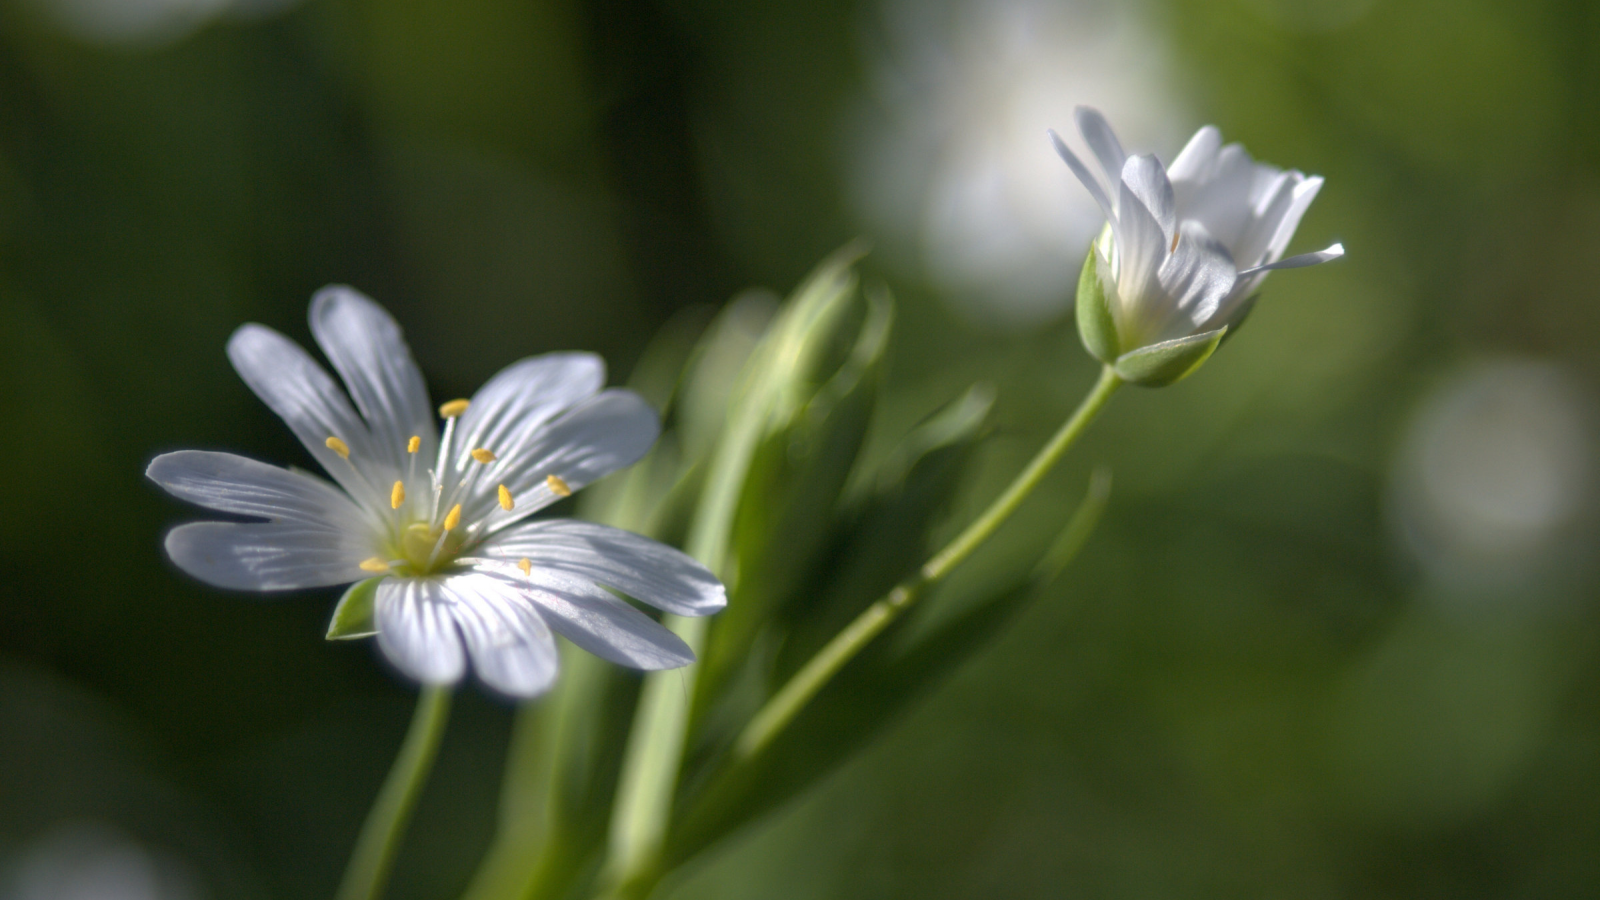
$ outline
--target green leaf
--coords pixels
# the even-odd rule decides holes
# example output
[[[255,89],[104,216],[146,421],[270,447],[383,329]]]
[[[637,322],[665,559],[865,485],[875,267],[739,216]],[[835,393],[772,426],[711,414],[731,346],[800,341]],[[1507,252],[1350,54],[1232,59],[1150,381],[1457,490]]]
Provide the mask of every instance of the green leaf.
[[[1110,363],[1118,357],[1119,341],[1114,318],[1108,304],[1104,283],[1099,274],[1099,254],[1096,247],[1097,241],[1091,243],[1081,272],[1076,295],[1076,315],[1081,340],[1090,354],[1101,362]]]
[[[1164,386],[1177,382],[1199,368],[1215,350],[1228,331],[1228,326],[1218,329],[1151,345],[1128,352],[1117,358],[1113,366],[1118,376],[1129,383],[1152,387]]]
[[[669,865],[678,865],[809,786],[860,749],[917,700],[941,683],[1035,600],[1049,592],[1063,568],[1083,546],[1098,523],[1110,493],[1109,472],[1096,471],[1082,503],[1062,529],[1060,537],[1033,570],[943,614],[929,602],[892,625],[837,675],[763,752],[741,765],[718,770],[697,793],[685,793],[680,823],[672,833],[667,852]]]
[[[856,501],[845,527],[840,529],[833,550],[815,570],[813,578],[792,594],[776,614],[782,621],[774,623],[783,635],[782,650],[770,679],[780,685],[855,615],[915,570],[929,555],[929,535],[936,521],[942,516],[983,433],[994,399],[993,387],[979,383],[913,428],[877,468],[868,494]]]
[[[876,401],[882,363],[892,325],[894,307],[885,295],[851,296],[852,316],[832,315],[812,320],[819,324],[851,326],[851,350],[823,384],[814,388],[805,402],[783,413],[787,400],[779,399],[768,431],[755,448],[740,495],[733,531],[733,552],[738,574],[728,609],[716,618],[704,659],[703,691],[716,693],[730,667],[741,665],[757,632],[771,619],[775,607],[795,592],[837,532],[841,509],[841,495],[861,449]],[[831,343],[837,336],[822,332],[812,336],[819,343]]]
[[[326,635],[327,640],[345,640],[369,637],[377,634],[374,619],[374,605],[377,586],[383,579],[382,575],[357,582],[349,587],[341,598],[335,610]]]

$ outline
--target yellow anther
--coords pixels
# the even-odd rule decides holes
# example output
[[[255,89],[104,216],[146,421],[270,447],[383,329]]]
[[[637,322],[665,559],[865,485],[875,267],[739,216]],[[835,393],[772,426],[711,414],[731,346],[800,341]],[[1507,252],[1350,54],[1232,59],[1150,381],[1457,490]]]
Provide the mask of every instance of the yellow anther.
[[[375,573],[383,573],[388,571],[390,567],[388,563],[383,559],[375,556],[363,561],[359,564],[359,568],[365,571]]]
[[[526,558],[522,558],[516,563],[525,576],[530,576],[532,565],[530,560]]]
[[[405,499],[405,491],[403,482],[398,480],[394,482],[390,497],[392,509],[398,509],[403,503]]]
[[[469,401],[465,399],[457,399],[442,404],[439,408],[439,413],[442,418],[451,419],[461,416],[468,409]]]
[[[547,486],[551,492],[560,497],[567,497],[572,494],[572,490],[568,484],[561,478],[553,474],[547,476],[546,482]]]
[[[507,511],[513,510],[514,505],[512,495],[505,485],[502,484],[498,486],[498,498],[500,506]]]
[[[337,437],[331,436],[325,440],[325,445],[328,449],[332,450],[342,458],[348,460],[350,453],[350,449],[346,443]]]
[[[444,520],[443,525],[444,530],[448,531],[456,528],[460,522],[462,509],[461,504],[455,504],[450,510]]]
[[[410,454],[415,454],[420,449],[420,436],[412,436],[407,443],[407,452]]]
[[[471,451],[470,455],[478,462],[482,464],[487,464],[496,460],[497,456],[490,450],[483,448],[478,448]]]

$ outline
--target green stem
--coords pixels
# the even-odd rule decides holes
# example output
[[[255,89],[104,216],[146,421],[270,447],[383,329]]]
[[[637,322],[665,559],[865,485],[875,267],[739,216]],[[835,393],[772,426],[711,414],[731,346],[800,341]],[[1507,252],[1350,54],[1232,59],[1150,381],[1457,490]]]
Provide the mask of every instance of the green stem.
[[[885,596],[872,604],[816,654],[757,712],[735,742],[735,757],[748,760],[767,746],[846,663],[923,595],[926,589],[943,579],[998,530],[1078,439],[1124,381],[1107,365],[1095,385],[1070,417],[1011,484],[988,508],[914,575],[897,585]]]
[[[412,811],[430,772],[448,719],[451,697],[449,686],[427,685],[422,688],[410,727],[397,757],[364,823],[337,895],[337,900],[376,900],[382,895]]]

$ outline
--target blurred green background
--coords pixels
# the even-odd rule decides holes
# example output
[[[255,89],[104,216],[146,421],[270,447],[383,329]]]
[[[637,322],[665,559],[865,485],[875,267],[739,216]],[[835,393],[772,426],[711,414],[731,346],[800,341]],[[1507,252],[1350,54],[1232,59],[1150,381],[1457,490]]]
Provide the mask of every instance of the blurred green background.
[[[316,287],[348,282],[380,300],[402,323],[437,398],[464,395],[516,357],[568,347],[601,351],[619,382],[670,315],[759,285],[785,292],[824,254],[860,233],[876,241],[864,271],[893,289],[900,307],[881,432],[890,437],[978,379],[999,387],[998,423],[960,504],[970,516],[1054,429],[1094,377],[1064,308],[1094,214],[1043,138],[1082,101],[1102,106],[1132,148],[1171,158],[1193,127],[1212,121],[1262,159],[1328,178],[1290,252],[1345,242],[1346,261],[1273,276],[1248,328],[1194,378],[1162,391],[1127,390],[1041,494],[960,577],[992,579],[1038,551],[1097,462],[1116,470],[1110,514],[1061,588],[831,779],[694,867],[674,897],[1581,897],[1600,889],[1600,608],[1596,603],[1596,392],[1600,370],[1600,8],[1580,0],[1175,0],[1138,5],[1017,0],[596,0],[7,0],[0,7],[0,401],[16,432],[0,444],[0,892],[18,899],[99,870],[123,874],[115,898],[326,898],[405,727],[413,694],[367,644],[322,641],[334,591],[280,599],[227,594],[182,578],[160,555],[162,529],[199,514],[161,495],[141,475],[154,453],[199,446],[306,465],[305,453],[228,368],[222,345],[238,323],[258,320],[309,344],[304,309]],[[464,886],[488,840],[512,709],[476,687],[465,690],[393,887],[395,898],[449,897]]]

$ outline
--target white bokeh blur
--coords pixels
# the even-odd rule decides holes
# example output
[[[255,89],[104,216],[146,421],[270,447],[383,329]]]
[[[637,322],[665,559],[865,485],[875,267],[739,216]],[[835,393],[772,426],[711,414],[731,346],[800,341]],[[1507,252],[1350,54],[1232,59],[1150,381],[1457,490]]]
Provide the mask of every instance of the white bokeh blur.
[[[274,14],[297,4],[300,0],[30,0],[53,25],[74,38],[92,44],[132,47],[159,47],[181,40],[212,20],[225,16],[252,19]]]
[[[853,175],[853,197],[865,225],[888,254],[924,268],[945,298],[970,319],[1001,329],[1024,328],[1051,320],[1069,310],[1088,243],[1104,222],[1100,211],[1053,151],[1045,131],[1051,128],[1075,142],[1072,112],[1077,105],[1097,106],[1111,121],[1131,153],[1152,151],[1168,161],[1191,131],[1164,46],[1134,5],[1086,0],[884,0],[882,50],[869,69],[874,101],[862,119]]]
[[[166,856],[153,853],[119,832],[98,823],[85,822],[61,826],[24,847],[11,861],[0,887],[0,900],[198,900],[202,896],[182,866]]]
[[[1422,401],[1409,422],[1392,474],[1388,508],[1398,537],[1435,583],[1459,596],[1549,582],[1584,564],[1583,544],[1595,486],[1595,448],[1588,397],[1571,377],[1553,364],[1528,360],[1493,360],[1470,365],[1439,384]]]

